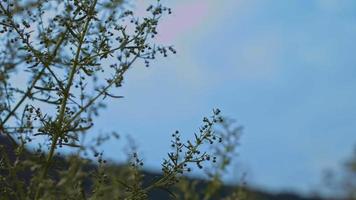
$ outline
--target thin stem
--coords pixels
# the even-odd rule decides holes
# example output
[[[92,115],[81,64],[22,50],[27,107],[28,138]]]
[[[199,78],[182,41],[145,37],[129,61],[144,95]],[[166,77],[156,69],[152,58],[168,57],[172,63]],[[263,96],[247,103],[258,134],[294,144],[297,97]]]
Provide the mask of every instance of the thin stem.
[[[56,56],[59,49],[64,40],[66,35],[68,31],[68,27],[65,32],[61,34],[61,36],[57,43],[49,60],[47,61],[43,61],[42,57],[38,55],[38,51],[33,48],[29,42],[24,36],[22,32],[20,31],[12,20],[12,15],[5,9],[1,3],[0,2],[0,7],[3,12],[7,15],[10,20],[11,18],[11,25],[19,35],[26,45],[34,55],[35,57],[39,59],[44,66],[34,79],[32,83],[25,93],[15,106],[4,119],[3,121],[0,121],[0,131],[2,130],[11,141],[12,142],[14,146],[18,146],[16,140],[8,133],[4,130],[4,126],[7,121],[14,115],[17,110],[29,96],[32,90],[43,75],[46,68],[47,69],[48,69],[52,75],[54,75],[53,71],[49,68],[49,66],[53,61]]]
[[[81,33],[81,37],[80,37],[78,42],[78,46],[71,71],[69,77],[67,85],[64,92],[59,114],[57,120],[57,126],[58,130],[54,133],[54,135],[52,139],[52,143],[50,149],[44,169],[40,179],[42,181],[47,175],[57,144],[57,142],[63,131],[63,123],[65,115],[65,111],[70,92],[76,71],[76,70],[80,56],[85,37],[89,27],[91,19],[93,18],[92,14],[94,14],[94,11],[97,0],[95,0],[92,5],[90,11],[92,13],[87,13],[89,14],[85,23],[83,31]],[[36,192],[35,199],[39,199],[40,195],[40,187],[39,186]]]
[[[20,107],[27,97],[28,97],[36,83],[41,77],[43,74],[45,70],[45,68],[42,68],[42,69],[35,78],[31,85],[30,86],[22,97],[15,106],[4,119],[1,123],[0,125],[4,128],[5,123],[9,120],[11,116],[15,114],[16,110]],[[13,144],[17,146],[17,144],[14,138],[8,133],[4,131],[4,132],[9,138],[12,142]]]
[[[83,107],[71,118],[68,120],[67,125],[68,125],[71,123],[83,112],[91,105],[101,96],[106,93],[109,88],[116,82],[114,81],[112,81],[104,88],[93,98]],[[88,59],[93,59],[96,57],[107,54],[115,52],[117,50],[123,49],[127,47],[124,47],[139,37],[140,34],[141,36],[142,31],[140,31],[136,36],[129,40],[125,42],[121,43],[122,44],[118,47],[112,49],[105,52],[99,53],[88,57],[81,60]],[[122,77],[124,74],[136,60],[136,59],[140,57],[140,53],[138,53],[131,61],[127,66],[127,67],[122,70],[119,75],[116,75]],[[144,39],[145,40],[147,39],[148,35],[148,33],[146,33]]]
[[[67,125],[68,125],[74,121],[77,117],[89,107],[100,97],[107,92],[110,87],[114,84],[115,84],[115,81],[111,81],[108,85],[103,88],[97,95],[90,100],[89,100],[87,104],[80,109],[76,114],[67,121]],[[123,76],[125,72],[126,72],[139,56],[140,55],[136,55],[128,65],[126,68],[124,68],[118,76]]]

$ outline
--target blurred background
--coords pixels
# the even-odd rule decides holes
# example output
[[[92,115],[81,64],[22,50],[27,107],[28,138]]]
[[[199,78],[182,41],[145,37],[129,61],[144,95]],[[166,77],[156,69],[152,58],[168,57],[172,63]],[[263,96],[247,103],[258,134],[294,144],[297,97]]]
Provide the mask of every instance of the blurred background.
[[[356,0],[271,0],[267,1],[249,0],[168,0],[162,2],[172,8],[173,14],[162,19],[159,32],[159,43],[174,45],[178,52],[176,55],[156,60],[149,68],[138,65],[129,73],[120,92],[126,98],[109,102],[108,109],[102,111],[94,127],[92,136],[108,131],[117,131],[124,139],[127,135],[134,140],[144,159],[146,169],[160,171],[160,164],[170,147],[171,134],[179,129],[184,137],[189,138],[197,131],[203,117],[210,114],[213,108],[221,108],[223,115],[236,119],[238,124],[244,127],[239,154],[233,167],[225,179],[228,184],[238,182],[241,174],[246,173],[247,185],[272,191],[290,191],[308,194],[319,188],[324,169],[337,169],[351,154],[356,141],[356,16]],[[127,142],[123,139],[118,142],[110,141],[103,148],[105,156],[122,163],[126,158],[124,149]],[[140,0],[128,6],[141,13],[150,1]]]

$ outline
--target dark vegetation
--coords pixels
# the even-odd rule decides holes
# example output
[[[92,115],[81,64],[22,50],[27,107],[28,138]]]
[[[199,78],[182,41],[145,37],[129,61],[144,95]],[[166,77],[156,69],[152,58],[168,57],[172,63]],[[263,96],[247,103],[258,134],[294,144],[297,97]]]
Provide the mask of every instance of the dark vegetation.
[[[250,188],[243,188],[246,198],[246,199],[261,200],[321,200],[321,198],[308,198],[299,196],[295,194],[289,193],[277,193],[275,194],[261,191]],[[209,184],[207,180],[188,178],[184,178],[185,183],[194,183],[196,192],[205,191]],[[175,199],[171,194],[163,190],[154,190],[148,194],[148,199]],[[227,196],[235,191],[237,186],[231,185],[223,185],[218,191],[214,198],[220,199]],[[10,159],[15,161],[16,157],[12,150],[12,146],[10,141],[4,137],[0,137],[0,147],[7,150]],[[144,177],[143,182],[144,185],[149,183],[162,175],[158,173],[143,170],[141,173]],[[107,171],[108,170],[119,171],[127,171],[128,166],[118,165],[112,164],[105,167]],[[85,171],[96,171],[98,166],[94,163],[89,163],[84,166],[82,166]],[[59,156],[55,158],[57,162],[61,162],[63,168],[68,168],[67,158]],[[84,183],[85,192],[89,192],[92,186],[93,182],[88,178]],[[32,173],[28,171],[22,174],[18,174],[20,179],[23,179],[29,181]],[[176,197],[183,195],[184,191],[175,190]],[[26,156],[31,156],[32,152],[26,151]],[[203,194],[199,194],[201,195],[197,199],[201,199]]]

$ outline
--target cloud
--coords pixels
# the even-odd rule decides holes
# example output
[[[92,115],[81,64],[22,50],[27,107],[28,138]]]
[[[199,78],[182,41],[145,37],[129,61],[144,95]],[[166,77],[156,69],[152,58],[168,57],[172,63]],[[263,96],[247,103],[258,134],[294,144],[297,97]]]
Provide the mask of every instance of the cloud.
[[[180,36],[195,29],[201,25],[203,21],[207,20],[209,14],[212,8],[211,2],[202,0],[198,0],[191,2],[185,2],[178,5],[174,8],[173,15],[162,22],[159,27],[159,37],[158,39],[162,42],[170,42],[177,39]]]
[[[237,11],[238,12],[243,11],[246,6],[250,5],[247,1],[235,0],[215,1],[217,0],[180,0],[176,4],[172,6],[173,10],[173,15],[170,17],[163,20],[159,28],[159,40],[163,42],[171,41],[175,41],[186,35],[193,32],[200,31],[208,32],[213,28],[217,26],[231,14],[235,15]]]

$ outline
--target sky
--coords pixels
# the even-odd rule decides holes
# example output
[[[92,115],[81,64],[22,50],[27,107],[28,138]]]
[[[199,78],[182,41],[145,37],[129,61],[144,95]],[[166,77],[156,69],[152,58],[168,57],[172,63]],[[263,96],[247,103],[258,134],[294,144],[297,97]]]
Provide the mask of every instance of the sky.
[[[166,2],[172,9],[174,14],[162,19],[159,29],[158,43],[174,45],[179,54],[154,61],[148,69],[139,64],[130,71],[120,92],[125,98],[108,102],[108,109],[102,111],[93,132],[97,133],[114,130],[123,136],[130,135],[136,143],[148,169],[159,170],[161,162],[170,148],[170,135],[176,130],[180,130],[184,137],[189,138],[199,127],[204,116],[210,115],[213,108],[220,108],[225,116],[236,119],[238,124],[244,126],[236,169],[226,181],[237,181],[239,172],[247,173],[247,185],[275,191],[289,190],[308,193],[320,186],[324,169],[337,169],[351,153],[356,143],[356,60],[356,0],[269,0],[265,1],[251,0],[226,0],[222,1],[208,0],[171,0]],[[112,160],[123,161],[124,142],[109,141],[103,148],[104,154]],[[144,0],[139,0],[136,10],[142,10]]]

